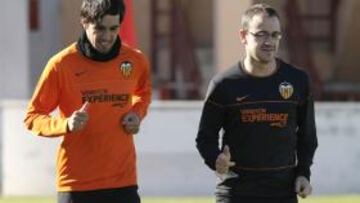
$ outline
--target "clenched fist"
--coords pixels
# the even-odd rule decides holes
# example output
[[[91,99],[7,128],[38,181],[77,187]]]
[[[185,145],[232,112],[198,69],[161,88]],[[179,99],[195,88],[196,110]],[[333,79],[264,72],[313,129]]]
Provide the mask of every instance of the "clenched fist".
[[[89,104],[88,102],[85,102],[82,107],[78,110],[74,111],[70,117],[68,118],[67,125],[69,131],[72,132],[76,132],[82,130],[86,125],[89,118],[87,111]]]
[[[135,134],[139,132],[140,124],[141,121],[139,116],[134,112],[128,112],[122,119],[122,125],[126,133],[131,134]]]
[[[298,195],[303,198],[305,198],[311,194],[312,192],[312,187],[309,181],[306,177],[302,176],[300,176],[296,178],[295,183],[295,190]]]
[[[223,150],[223,152],[218,155],[215,165],[216,168],[216,172],[219,174],[224,174],[228,173],[230,167],[235,166],[235,162],[232,162],[231,159],[231,155],[230,151],[229,146],[226,145]]]

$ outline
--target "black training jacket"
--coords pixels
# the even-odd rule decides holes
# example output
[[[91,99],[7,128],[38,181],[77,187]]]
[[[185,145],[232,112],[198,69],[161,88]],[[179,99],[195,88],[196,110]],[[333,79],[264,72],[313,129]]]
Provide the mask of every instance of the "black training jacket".
[[[214,170],[216,159],[224,145],[229,145],[232,159],[237,165],[230,169],[240,176],[232,180],[227,180],[219,184],[227,186],[234,195],[253,196],[281,196],[294,195],[294,178],[301,175],[310,178],[310,169],[317,143],[314,115],[314,107],[312,95],[309,86],[309,79],[306,73],[282,61],[277,59],[277,69],[272,75],[265,77],[256,77],[246,73],[241,63],[234,66],[228,70],[215,76],[210,82],[202,113],[198,132],[196,140],[197,148],[208,166]],[[220,147],[219,140],[223,141]]]

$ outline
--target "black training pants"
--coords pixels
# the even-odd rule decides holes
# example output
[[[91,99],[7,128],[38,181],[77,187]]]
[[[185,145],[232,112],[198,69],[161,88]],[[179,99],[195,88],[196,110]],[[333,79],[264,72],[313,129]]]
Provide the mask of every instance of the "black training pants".
[[[113,189],[108,189],[89,191],[80,191],[62,192],[58,192],[58,203],[140,203],[140,198],[137,191],[137,186],[132,186],[130,187],[121,188]]]
[[[273,197],[269,198],[263,197],[262,198],[256,197],[232,197],[216,195],[216,203],[298,203],[297,197],[285,197],[277,198]]]

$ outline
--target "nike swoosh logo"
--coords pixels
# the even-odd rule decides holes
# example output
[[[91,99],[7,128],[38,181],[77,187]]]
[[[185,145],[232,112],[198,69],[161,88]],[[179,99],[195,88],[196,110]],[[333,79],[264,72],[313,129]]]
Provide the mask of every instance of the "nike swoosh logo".
[[[83,75],[88,71],[83,71],[75,73],[76,76],[78,77]]]
[[[236,97],[236,101],[239,102],[243,101],[244,100],[250,96],[248,95],[241,97]]]

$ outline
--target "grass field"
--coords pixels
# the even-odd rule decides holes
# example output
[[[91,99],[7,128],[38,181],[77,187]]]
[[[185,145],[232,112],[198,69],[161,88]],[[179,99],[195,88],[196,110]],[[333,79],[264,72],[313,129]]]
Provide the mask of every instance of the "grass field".
[[[300,199],[300,203],[360,203],[360,195],[352,195],[350,196],[314,196],[304,200]],[[210,197],[206,198],[144,198],[142,199],[142,203],[214,203],[214,199]],[[56,203],[56,200],[54,198],[26,197],[3,197],[5,198],[0,198],[0,203]]]

